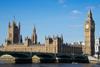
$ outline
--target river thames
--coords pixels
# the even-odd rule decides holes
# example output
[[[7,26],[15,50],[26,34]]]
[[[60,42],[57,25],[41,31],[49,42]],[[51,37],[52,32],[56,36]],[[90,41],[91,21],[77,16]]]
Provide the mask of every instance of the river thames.
[[[100,64],[0,64],[0,67],[100,67]]]

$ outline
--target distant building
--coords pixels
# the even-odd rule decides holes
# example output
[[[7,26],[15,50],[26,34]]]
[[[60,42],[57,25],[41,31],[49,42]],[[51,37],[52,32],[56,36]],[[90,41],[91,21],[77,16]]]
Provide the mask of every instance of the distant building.
[[[95,55],[97,58],[98,54],[99,52],[100,54],[100,38],[96,38],[95,43]]]

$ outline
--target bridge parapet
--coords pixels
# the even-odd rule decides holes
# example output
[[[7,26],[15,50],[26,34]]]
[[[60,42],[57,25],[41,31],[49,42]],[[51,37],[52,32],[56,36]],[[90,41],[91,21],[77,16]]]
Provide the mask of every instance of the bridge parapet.
[[[64,54],[66,55],[62,54],[58,54],[46,53],[41,53],[27,52],[0,52],[0,59],[1,57],[0,61],[2,59],[9,59],[14,58],[12,59],[19,62],[17,63],[23,62],[27,60],[30,62],[37,63],[52,63],[50,62],[54,63],[58,62],[59,63],[70,63],[74,62],[79,63],[88,63],[88,59],[87,56],[83,55],[68,55]]]

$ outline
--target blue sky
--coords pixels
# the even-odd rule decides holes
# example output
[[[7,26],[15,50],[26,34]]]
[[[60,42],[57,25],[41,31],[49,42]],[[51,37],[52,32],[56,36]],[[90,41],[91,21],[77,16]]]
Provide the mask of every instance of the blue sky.
[[[0,0],[0,39],[0,44],[4,43],[5,40],[7,35],[8,26],[8,22],[13,20],[14,19],[13,16],[15,16],[16,23],[17,22],[21,21],[21,33],[23,36],[23,40],[24,38],[24,37],[28,36],[30,37],[32,33],[33,26],[35,25],[37,30],[38,37],[38,41],[40,41],[42,43],[46,42],[45,41],[45,36],[51,35],[59,35],[63,34],[64,38],[64,42],[85,41],[84,40],[84,24],[87,18],[87,13],[90,8],[91,8],[93,13],[93,17],[95,21],[96,27],[96,37],[100,36],[99,26],[100,24],[100,18],[99,20],[100,14],[100,0]]]

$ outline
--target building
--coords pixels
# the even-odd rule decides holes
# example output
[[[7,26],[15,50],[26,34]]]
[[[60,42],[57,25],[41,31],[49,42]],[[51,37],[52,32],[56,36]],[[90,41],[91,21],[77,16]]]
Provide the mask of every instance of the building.
[[[85,23],[85,27],[84,25],[85,29],[84,27],[85,31],[85,49],[84,47],[85,51],[85,54],[93,56],[95,53],[95,23],[93,19],[91,9],[88,13],[88,17],[86,22]]]
[[[95,53],[95,45],[94,47],[95,41],[95,24],[93,19],[91,9],[88,14],[88,18],[86,22],[85,23],[85,45],[81,45],[84,43],[80,42],[74,42],[73,44],[63,43],[63,38],[62,34],[61,36],[56,35],[58,36],[51,36],[53,37],[49,36],[45,37],[45,43],[43,44],[39,43],[37,39],[38,39],[38,38],[35,26],[34,26],[31,37],[29,37],[27,36],[24,41],[23,43],[22,35],[20,35],[20,27],[21,27],[20,22],[18,26],[15,21],[12,21],[12,25],[11,23],[9,23],[8,28],[7,38],[3,48],[2,47],[2,51],[22,52],[37,52],[48,53],[63,54],[81,54],[94,55]]]
[[[17,26],[15,21],[13,21],[12,26],[9,21],[8,29],[8,33],[6,34],[8,34],[7,38],[6,42],[7,40],[7,44],[16,44],[21,43],[22,37],[21,39],[20,30],[20,24],[19,22],[19,26]]]
[[[79,43],[75,43],[71,44],[69,43],[65,43],[67,44],[63,44],[61,47],[62,50],[61,51],[62,54],[73,54],[71,55],[78,54],[83,54],[83,50],[82,49],[83,45]]]
[[[98,53],[100,53],[100,38],[96,38],[95,43],[95,56],[98,57]]]
[[[78,54],[82,54],[83,50],[82,52],[82,47],[80,43],[80,45],[77,43],[76,43],[73,45],[64,44],[63,41],[63,36],[62,35],[60,36],[56,35],[58,36],[51,36],[53,37],[49,36],[45,37],[45,43],[44,44],[40,44],[37,40],[37,36],[36,29],[34,26],[33,31],[31,37],[26,36],[28,37],[26,37],[24,42],[23,43],[22,35],[20,35],[20,22],[18,26],[14,20],[11,25],[11,23],[10,22],[8,26],[8,30],[7,35],[8,33],[6,41],[4,45],[4,48],[2,48],[3,51],[7,51],[18,52],[37,52],[48,53],[63,54],[72,54],[73,53]]]
[[[15,21],[12,21],[12,25],[10,22],[8,26],[7,38],[5,42],[4,47],[2,50],[5,51],[10,51],[25,52],[36,52],[51,53],[61,53],[61,49],[60,48],[63,43],[63,38],[62,34],[61,37],[57,36],[49,37],[50,36],[46,37],[45,38],[45,43],[43,44],[39,44],[41,43],[37,42],[37,35],[35,26],[34,25],[33,31],[31,37],[26,36],[28,37],[26,37],[24,42],[23,43],[22,35],[20,35],[20,22],[18,26]]]

